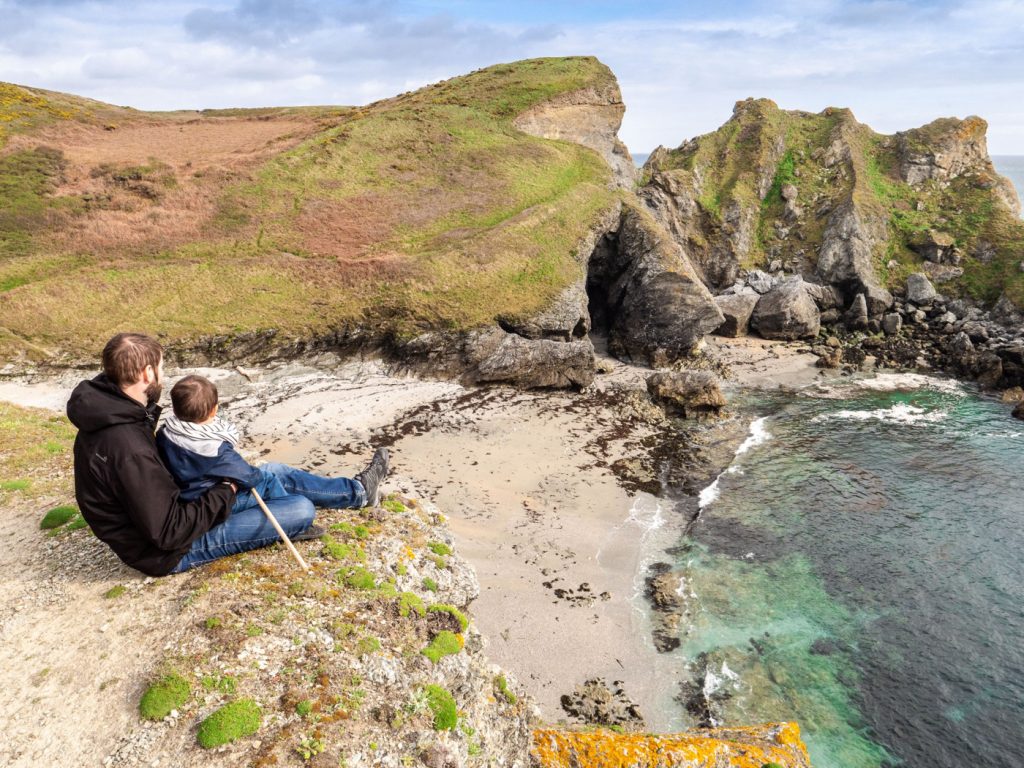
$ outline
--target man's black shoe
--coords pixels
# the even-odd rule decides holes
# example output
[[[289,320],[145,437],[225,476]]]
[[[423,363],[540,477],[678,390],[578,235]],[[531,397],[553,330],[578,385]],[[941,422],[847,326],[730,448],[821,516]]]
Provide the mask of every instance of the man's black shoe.
[[[354,479],[360,482],[366,491],[366,506],[375,507],[379,503],[380,493],[380,485],[389,472],[389,451],[385,448],[379,448],[375,452],[369,465],[361,472],[356,475]]]
[[[306,531],[296,535],[291,538],[292,542],[300,542],[318,539],[326,534],[326,530],[319,526],[314,524],[309,527]]]

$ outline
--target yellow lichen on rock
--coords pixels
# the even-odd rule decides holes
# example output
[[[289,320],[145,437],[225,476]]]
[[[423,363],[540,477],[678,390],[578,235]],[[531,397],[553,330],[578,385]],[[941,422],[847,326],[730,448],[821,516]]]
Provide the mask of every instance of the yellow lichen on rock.
[[[790,722],[746,727],[709,729],[671,735],[623,734],[603,730],[577,731],[538,729],[533,731],[532,764],[541,768],[758,768],[772,764],[787,768],[810,768],[810,761],[797,724]]]

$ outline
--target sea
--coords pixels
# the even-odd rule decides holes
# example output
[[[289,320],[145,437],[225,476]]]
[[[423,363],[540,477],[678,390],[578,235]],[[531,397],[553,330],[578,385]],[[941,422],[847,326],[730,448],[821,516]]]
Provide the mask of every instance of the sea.
[[[675,654],[689,684],[707,702],[716,724],[732,725],[793,719],[799,723],[815,768],[873,768],[878,766],[1004,768],[1020,764],[1024,725],[1024,423],[1011,418],[1008,406],[954,380],[913,374],[886,373],[783,394],[738,395],[735,404],[750,426],[732,464],[699,495],[700,515],[672,553],[684,580],[680,592],[687,606]]]

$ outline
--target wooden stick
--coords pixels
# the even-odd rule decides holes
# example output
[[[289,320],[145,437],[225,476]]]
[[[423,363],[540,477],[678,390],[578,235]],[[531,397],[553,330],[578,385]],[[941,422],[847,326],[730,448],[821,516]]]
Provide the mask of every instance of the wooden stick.
[[[303,569],[308,572],[310,568],[283,530],[276,519],[255,489],[249,490],[266,516],[276,530],[281,539],[296,560]]]

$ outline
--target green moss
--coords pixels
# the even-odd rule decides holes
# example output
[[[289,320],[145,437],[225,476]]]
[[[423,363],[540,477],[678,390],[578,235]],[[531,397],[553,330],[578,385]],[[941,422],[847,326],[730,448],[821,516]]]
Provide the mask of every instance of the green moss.
[[[337,541],[329,535],[325,535],[321,539],[323,546],[322,554],[326,557],[340,561],[346,560],[352,555],[352,548],[347,544]]]
[[[301,717],[305,717],[309,715],[312,710],[313,704],[311,700],[307,699],[297,703],[295,709],[296,713]]]
[[[409,616],[412,611],[421,617],[425,615],[425,609],[423,601],[419,596],[411,592],[402,592],[399,596],[399,613],[404,618]]]
[[[458,621],[461,631],[464,632],[468,626],[468,619],[465,614],[454,606],[447,604],[431,604],[427,610],[431,612],[442,613],[446,613],[452,616]]]
[[[231,742],[254,733],[259,729],[262,721],[262,710],[252,699],[241,699],[227,704],[213,713],[200,724],[197,734],[198,743],[204,748],[209,749]]]
[[[165,676],[149,687],[142,696],[139,705],[139,711],[142,718],[150,720],[160,720],[167,716],[171,711],[182,707],[188,698],[190,691],[190,687],[187,681],[175,672]]]
[[[508,704],[513,705],[517,702],[517,696],[509,689],[506,677],[502,674],[495,677],[494,682],[498,695],[505,700]]]
[[[385,499],[380,505],[387,511],[396,514],[404,513],[406,509],[405,505],[398,499]]]
[[[89,527],[87,521],[80,515],[77,515],[65,526],[64,531],[69,532]]]
[[[389,580],[382,583],[378,586],[377,591],[379,597],[386,600],[397,598],[399,594],[397,588],[397,586],[393,580]]]
[[[217,692],[232,696],[236,691],[237,687],[237,678],[230,675],[206,675],[201,678],[201,684],[204,690],[208,692]]]
[[[437,541],[430,541],[427,545],[430,551],[439,556],[446,556],[451,554],[452,552],[451,548],[445,543]]]
[[[438,592],[438,586],[437,582],[433,579],[429,577],[425,577],[422,582],[423,588],[431,592]]]
[[[438,633],[430,643],[420,652],[435,664],[445,656],[458,654],[462,649],[463,643],[460,636],[447,630]]]
[[[357,655],[362,656],[373,654],[381,649],[381,644],[378,638],[371,636],[367,636],[360,639],[356,646],[356,651]]]
[[[366,590],[371,590],[377,587],[373,574],[363,567],[357,566],[341,569],[338,573],[338,581],[353,589]]]
[[[21,480],[16,480],[0,481],[0,490],[5,491],[19,491],[28,489],[31,485],[30,480],[19,479]]]
[[[115,599],[119,597],[124,594],[128,590],[122,585],[116,585],[104,593],[103,597],[106,599]]]
[[[441,686],[431,684],[424,687],[427,700],[427,705],[433,715],[433,727],[435,731],[454,730],[458,721],[458,715],[455,700],[451,693]]]
[[[204,620],[204,625],[206,629],[214,629],[222,626],[222,621],[220,617],[215,616],[211,616]]]
[[[55,529],[67,523],[79,513],[77,507],[68,505],[63,505],[51,509],[45,514],[40,523],[40,529]]]

